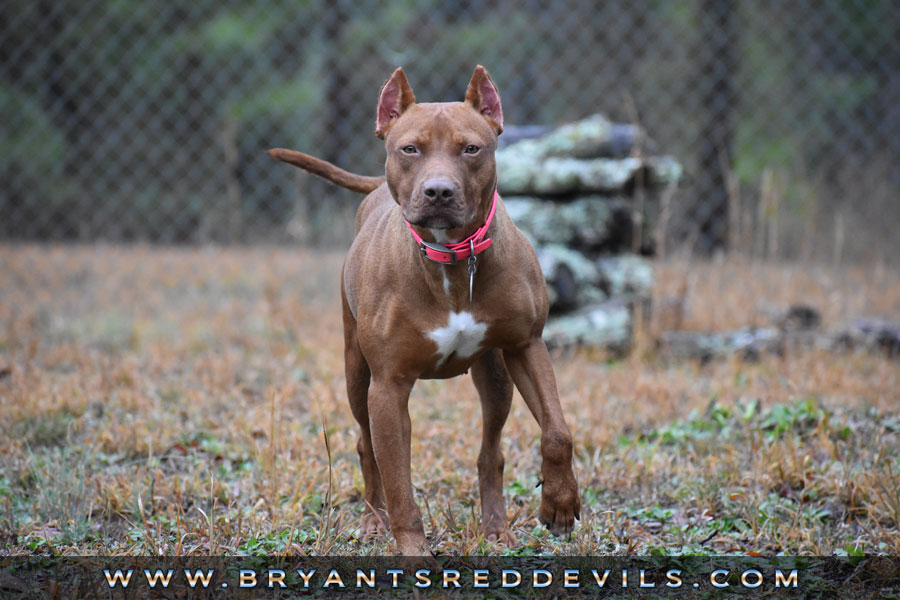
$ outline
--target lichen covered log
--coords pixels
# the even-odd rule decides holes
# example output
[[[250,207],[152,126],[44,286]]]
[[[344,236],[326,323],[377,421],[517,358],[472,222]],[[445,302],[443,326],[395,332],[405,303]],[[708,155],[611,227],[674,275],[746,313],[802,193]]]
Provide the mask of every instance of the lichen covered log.
[[[672,157],[667,156],[643,158],[632,157],[619,159],[599,158],[586,160],[564,157],[537,157],[513,153],[515,145],[507,149],[498,151],[496,157],[500,192],[507,195],[519,195],[614,194],[624,192],[634,187],[638,181],[645,187],[655,187],[678,182],[683,175],[680,163]]]
[[[555,128],[529,128],[539,134],[530,139],[518,139],[515,143],[506,146],[513,155],[540,158],[559,156],[585,159],[602,157],[615,158],[627,156],[639,144],[645,141],[644,133],[638,126],[614,123],[601,114],[596,114],[584,119]],[[510,131],[504,132],[505,136],[518,133],[516,129],[522,129],[522,133],[527,135],[528,128],[514,128]]]

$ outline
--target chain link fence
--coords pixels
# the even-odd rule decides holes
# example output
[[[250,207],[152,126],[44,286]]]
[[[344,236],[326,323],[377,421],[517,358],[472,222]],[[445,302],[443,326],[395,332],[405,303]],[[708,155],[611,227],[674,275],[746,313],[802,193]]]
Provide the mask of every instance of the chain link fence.
[[[52,556],[392,554],[388,539],[359,546],[362,482],[355,451],[359,431],[346,401],[340,289],[341,269],[361,197],[269,157],[272,147],[300,149],[361,175],[383,174],[385,149],[374,133],[378,90],[396,67],[402,65],[419,101],[459,101],[478,63],[487,67],[503,98],[504,144],[533,132],[615,131],[602,150],[535,153],[546,180],[567,183],[598,163],[600,189],[551,189],[527,173],[518,189],[511,169],[499,181],[508,212],[533,240],[552,303],[546,328],[560,403],[574,434],[576,475],[582,483],[585,523],[564,539],[532,534],[538,516],[539,431],[523,402],[514,402],[505,440],[509,533],[543,554],[677,553],[900,554],[896,431],[900,424],[900,97],[900,0],[487,0],[166,0],[2,0],[0,18],[0,553]],[[418,383],[410,398],[412,478],[434,549],[447,556],[498,552],[476,520],[478,403],[468,381]],[[514,312],[479,261],[471,307],[436,297],[434,301],[490,327]],[[6,578],[6,558],[0,588],[21,591],[22,572]],[[516,164],[515,147],[503,147],[497,164]],[[375,315],[382,322],[404,318],[402,309]],[[740,525],[766,518],[752,537]]]
[[[380,85],[397,65],[403,65],[419,100],[460,100],[475,64],[484,64],[501,90],[507,124],[554,125],[602,112],[616,122],[638,124],[648,133],[653,149],[677,157],[687,173],[671,199],[671,217],[663,224],[668,248],[729,249],[763,257],[890,261],[899,251],[900,193],[900,4],[892,0],[770,1],[698,0],[677,3],[633,0],[542,2],[337,1],[269,2],[207,1],[153,3],[124,0],[63,2],[8,0],[0,13],[0,106],[3,116],[0,149],[0,237],[9,240],[143,241],[164,243],[299,242],[310,244],[348,244],[357,198],[269,159],[264,150],[277,145],[305,150],[359,173],[376,174],[383,170],[384,150],[373,134],[374,107]]]

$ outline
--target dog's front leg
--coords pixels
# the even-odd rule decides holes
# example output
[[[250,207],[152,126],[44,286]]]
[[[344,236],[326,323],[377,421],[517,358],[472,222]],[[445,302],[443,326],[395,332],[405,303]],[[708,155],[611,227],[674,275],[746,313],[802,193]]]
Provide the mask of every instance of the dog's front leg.
[[[511,547],[517,544],[516,538],[508,527],[506,506],[503,494],[503,482],[504,458],[501,449],[501,433],[510,411],[513,392],[513,385],[500,352],[492,349],[483,355],[471,366],[472,378],[478,392],[482,408],[483,420],[482,442],[477,462],[479,484],[482,507],[484,533],[488,540],[495,541],[499,540]]]
[[[387,377],[382,378],[373,376],[368,398],[369,420],[374,452],[384,489],[391,529],[400,554],[408,556],[432,555],[425,536],[421,513],[415,502],[411,481],[411,425],[408,409],[409,394],[415,380],[398,380]]]
[[[572,467],[573,453],[572,437],[563,415],[550,359],[546,346],[541,338],[532,338],[524,348],[505,351],[504,358],[511,377],[541,429],[542,479],[542,501],[539,511],[540,521],[554,534],[568,533],[573,529],[575,518],[580,518],[581,505],[577,484]]]

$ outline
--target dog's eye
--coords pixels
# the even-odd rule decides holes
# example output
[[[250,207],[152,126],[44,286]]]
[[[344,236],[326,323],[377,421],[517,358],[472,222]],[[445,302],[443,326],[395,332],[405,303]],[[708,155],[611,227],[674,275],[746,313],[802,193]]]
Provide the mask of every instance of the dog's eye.
[[[415,154],[417,151],[416,147],[412,145],[405,145],[401,150],[403,153],[408,154]]]
[[[465,149],[465,153],[468,154],[473,155],[478,153],[480,149],[478,146],[472,145],[468,145]]]

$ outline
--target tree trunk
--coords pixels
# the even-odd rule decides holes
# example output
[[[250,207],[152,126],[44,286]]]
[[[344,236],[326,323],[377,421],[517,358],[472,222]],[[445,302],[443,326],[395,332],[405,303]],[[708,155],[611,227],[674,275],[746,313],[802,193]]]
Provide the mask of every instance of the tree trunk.
[[[701,42],[696,80],[700,87],[701,124],[699,134],[697,165],[698,175],[694,211],[699,228],[698,249],[708,253],[724,248],[727,242],[729,222],[728,180],[733,152],[735,93],[733,83],[733,76],[737,66],[735,48],[737,42],[734,24],[734,0],[702,0],[700,4]]]

